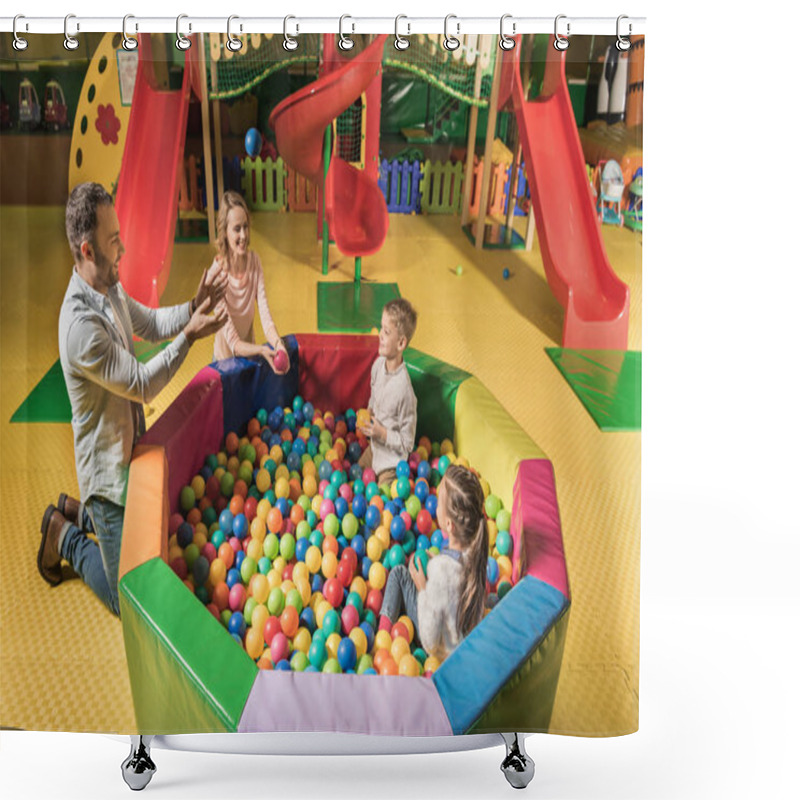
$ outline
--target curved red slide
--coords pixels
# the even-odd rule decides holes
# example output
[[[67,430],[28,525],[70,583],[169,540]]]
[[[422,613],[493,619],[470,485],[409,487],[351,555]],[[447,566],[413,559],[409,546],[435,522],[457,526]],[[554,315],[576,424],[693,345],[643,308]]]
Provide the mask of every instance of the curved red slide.
[[[275,130],[277,150],[286,163],[320,187],[324,179],[323,142],[326,127],[356,101],[380,72],[385,34],[377,37],[365,50],[344,66],[326,75],[283,100],[270,115],[269,124]],[[384,196],[376,182],[337,156],[333,156],[325,183],[326,211],[332,237],[341,253],[349,257],[367,256],[379,251],[388,231],[389,216]]]
[[[565,348],[627,350],[629,288],[613,271],[605,251],[595,206],[587,178],[583,154],[566,82],[563,51],[556,51],[550,38],[542,92],[535,100],[528,102],[521,81],[519,67],[520,40],[517,36],[517,46],[503,55],[500,108],[509,103],[516,114],[547,280],[556,298],[565,310],[562,344]]]
[[[165,91],[157,88],[149,36],[142,34],[140,38],[139,59],[129,122],[115,203],[120,223],[122,240],[126,251],[120,262],[120,278],[127,294],[150,307],[156,307],[168,280],[174,239],[179,189],[179,171],[183,158],[193,64],[191,49],[186,51],[186,65],[181,89],[174,91]]]

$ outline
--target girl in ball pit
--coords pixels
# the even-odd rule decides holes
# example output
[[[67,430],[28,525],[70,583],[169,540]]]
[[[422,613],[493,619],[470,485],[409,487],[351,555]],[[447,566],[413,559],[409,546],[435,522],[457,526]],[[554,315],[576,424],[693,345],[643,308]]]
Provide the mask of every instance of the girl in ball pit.
[[[217,333],[214,342],[214,359],[218,361],[235,356],[263,356],[277,374],[285,374],[289,368],[288,355],[270,313],[266,298],[262,265],[257,254],[249,248],[250,237],[250,216],[244,199],[236,192],[227,191],[223,195],[217,218],[218,237],[216,242],[217,252],[214,264],[219,264],[228,276],[228,283],[224,302],[228,312],[228,321]],[[255,344],[254,326],[255,306],[257,302],[266,344],[260,345]]]
[[[390,570],[380,614],[393,625],[404,610],[413,623],[421,644],[428,654],[442,661],[483,618],[488,551],[488,532],[483,510],[483,492],[478,476],[465,466],[451,465],[447,469],[438,489],[437,521],[449,545],[428,562],[426,573],[412,559],[408,567],[400,565]]]

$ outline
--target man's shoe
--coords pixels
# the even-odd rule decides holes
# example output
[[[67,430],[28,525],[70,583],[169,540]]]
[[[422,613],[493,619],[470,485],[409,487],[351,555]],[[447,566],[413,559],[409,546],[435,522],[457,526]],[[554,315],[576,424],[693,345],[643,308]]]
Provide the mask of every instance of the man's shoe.
[[[66,519],[52,503],[46,510],[43,517],[41,527],[42,537],[37,559],[37,565],[40,573],[45,580],[54,587],[62,582],[61,556],[58,549],[58,541],[60,532]]]
[[[58,498],[57,509],[66,519],[80,527],[80,522],[79,518],[80,510],[80,501],[73,498],[62,492]]]

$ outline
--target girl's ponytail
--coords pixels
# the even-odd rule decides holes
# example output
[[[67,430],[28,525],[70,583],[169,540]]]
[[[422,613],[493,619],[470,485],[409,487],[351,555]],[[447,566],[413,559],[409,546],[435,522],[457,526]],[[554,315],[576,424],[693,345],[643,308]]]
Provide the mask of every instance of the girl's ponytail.
[[[476,534],[466,551],[461,586],[458,620],[459,633],[464,637],[483,619],[485,603],[485,589],[488,555],[488,531],[485,519],[481,512]]]

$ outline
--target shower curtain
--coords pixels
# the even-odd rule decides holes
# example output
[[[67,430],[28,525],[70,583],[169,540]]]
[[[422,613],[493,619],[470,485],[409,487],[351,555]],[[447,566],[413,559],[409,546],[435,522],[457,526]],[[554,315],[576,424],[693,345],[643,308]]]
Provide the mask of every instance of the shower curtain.
[[[449,51],[439,35],[411,35],[400,50],[393,37],[354,35],[343,49],[337,36],[302,34],[288,51],[281,36],[247,34],[233,51],[222,34],[188,35],[181,50],[172,35],[142,33],[135,48],[113,32],[81,35],[78,49],[66,51],[61,36],[31,35],[25,52],[0,37],[0,296],[0,466],[3,609],[1,726],[28,730],[138,733],[316,732],[435,736],[511,731],[610,737],[637,731],[640,515],[642,136],[644,37],[617,54],[613,37],[574,37],[563,51],[550,36],[516,35],[514,48],[500,49],[496,35],[466,35]],[[100,210],[81,228],[65,211],[88,183],[102,187]],[[477,499],[476,512],[454,504],[457,493]],[[106,576],[105,604],[92,590]]]

